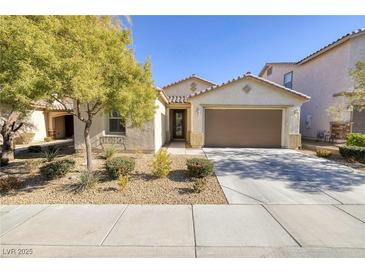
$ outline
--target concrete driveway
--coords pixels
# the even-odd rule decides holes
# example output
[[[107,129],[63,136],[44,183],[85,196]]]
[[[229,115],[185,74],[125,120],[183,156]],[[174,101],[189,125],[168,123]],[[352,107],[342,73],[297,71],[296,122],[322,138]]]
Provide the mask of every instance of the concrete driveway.
[[[351,168],[320,158],[303,154],[297,151],[285,149],[264,149],[242,148],[205,148],[204,151],[209,159],[214,162],[216,175],[230,204],[365,204],[365,173],[358,172]]]

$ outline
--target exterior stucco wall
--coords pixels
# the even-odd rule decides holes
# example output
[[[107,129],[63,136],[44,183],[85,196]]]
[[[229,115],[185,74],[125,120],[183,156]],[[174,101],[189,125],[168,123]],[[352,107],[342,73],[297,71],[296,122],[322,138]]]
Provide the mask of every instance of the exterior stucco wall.
[[[204,110],[208,108],[232,108],[243,109],[247,108],[262,109],[281,109],[283,114],[282,133],[282,147],[288,147],[290,135],[299,135],[300,107],[305,100],[294,95],[288,94],[280,89],[256,82],[252,80],[244,79],[216,89],[206,94],[191,98],[191,119],[192,123],[191,142],[192,146],[204,145],[205,114]],[[242,90],[245,85],[250,85],[251,91],[247,93]]]
[[[193,78],[181,82],[175,85],[173,85],[164,89],[165,94],[169,96],[186,96],[197,91],[205,89],[211,86],[213,86],[212,85],[208,83],[197,78]],[[195,91],[191,90],[191,85],[194,81],[196,84],[196,89]]]
[[[269,75],[267,75],[267,69],[261,77],[262,77],[278,84],[283,85],[283,77],[285,73],[292,71],[296,68],[295,64],[288,64],[284,63],[282,64],[278,63],[280,64],[275,64],[271,65],[272,67],[272,73]]]
[[[30,121],[32,125],[32,128],[29,129],[29,131],[35,133],[32,142],[44,141],[44,138],[47,137],[46,120],[46,118],[43,111],[39,110],[36,110],[32,112],[30,116]]]
[[[349,72],[359,60],[365,60],[365,34],[351,39],[335,47],[313,59],[305,63],[298,65],[273,65],[273,72],[269,77],[265,71],[263,77],[279,84],[283,84],[283,77],[285,73],[293,71],[293,89],[311,96],[310,102],[303,105],[301,112],[301,133],[303,137],[312,138],[316,138],[318,131],[330,131],[330,122],[336,120],[344,122],[351,122],[351,112],[344,110],[336,117],[327,112],[330,106],[339,106],[342,110],[345,105],[345,97],[333,97],[334,94],[352,90],[353,84],[349,75]]]
[[[95,117],[92,124],[90,132],[91,142],[93,148],[101,149],[104,147],[100,142],[100,137],[122,138],[124,144],[115,144],[116,147],[121,150],[134,151],[141,151],[150,152],[155,151],[154,134],[154,119],[144,123],[142,127],[138,128],[132,127],[130,123],[127,122],[125,135],[119,134],[109,134],[108,131],[109,124],[108,121],[108,113],[100,112]],[[74,139],[75,149],[80,150],[84,149],[84,139],[83,135],[84,129],[84,123],[80,121],[77,117],[74,117]]]
[[[167,136],[166,129],[167,118],[166,115],[167,113],[165,105],[159,100],[156,100],[156,110],[154,118],[154,150],[157,151],[166,143],[166,134]]]

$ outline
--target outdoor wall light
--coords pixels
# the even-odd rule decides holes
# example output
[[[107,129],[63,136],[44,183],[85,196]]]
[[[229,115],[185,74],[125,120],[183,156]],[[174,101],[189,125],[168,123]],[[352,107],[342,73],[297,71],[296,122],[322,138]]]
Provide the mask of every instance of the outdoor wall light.
[[[196,111],[197,116],[199,116],[201,111],[200,107],[198,107],[197,106]]]

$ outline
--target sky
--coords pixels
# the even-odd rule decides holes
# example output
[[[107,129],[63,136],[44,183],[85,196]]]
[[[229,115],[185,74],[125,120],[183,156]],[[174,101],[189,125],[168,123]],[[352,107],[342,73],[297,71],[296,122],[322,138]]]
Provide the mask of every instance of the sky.
[[[274,62],[297,61],[335,40],[347,33],[359,28],[365,27],[365,16],[132,16],[131,26],[133,41],[132,47],[139,62],[145,62],[146,58],[150,58],[152,65],[152,74],[156,85],[162,87],[170,83],[194,74],[219,84],[249,71],[257,75],[266,62]]]

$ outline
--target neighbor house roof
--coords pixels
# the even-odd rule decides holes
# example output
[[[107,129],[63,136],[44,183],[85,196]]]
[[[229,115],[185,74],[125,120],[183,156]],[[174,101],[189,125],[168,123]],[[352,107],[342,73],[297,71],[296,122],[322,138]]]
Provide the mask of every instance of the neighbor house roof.
[[[266,63],[263,68],[260,72],[259,75],[261,76],[264,72],[270,65],[285,64],[301,65],[318,56],[335,47],[347,41],[352,38],[356,37],[360,35],[365,34],[365,28],[361,28],[356,30],[355,30],[346,34],[334,41],[330,43],[316,51],[312,53],[300,60],[296,62],[280,62]]]
[[[268,62],[270,63],[265,63],[264,67],[263,67],[259,73],[260,78],[261,77],[267,68],[274,65],[296,65],[296,63],[294,62]]]
[[[187,96],[187,99],[195,97],[209,92],[217,89],[221,87],[225,86],[229,84],[246,78],[247,79],[252,79],[259,82],[267,84],[271,86],[274,86],[288,93],[293,95],[298,96],[307,100],[311,98],[310,97],[304,94],[294,90],[285,87],[273,82],[263,78],[256,76],[255,76],[250,73],[246,73],[245,75],[239,76],[221,84],[196,92]]]
[[[187,103],[187,96],[167,96],[169,103]]]
[[[185,81],[189,80],[194,78],[207,83],[212,85],[216,85],[214,83],[201,77],[196,75],[197,74],[193,74],[185,78],[174,82],[167,85],[161,88],[164,89],[165,89],[169,87],[173,86],[182,82]]]
[[[63,102],[63,104],[59,103],[60,102],[55,101],[52,103],[47,102],[49,101],[43,100],[38,100],[34,105],[34,107],[41,109],[53,111],[63,111],[72,110],[73,108],[73,103],[72,99],[65,99],[61,102]],[[66,110],[65,108],[66,105]]]
[[[319,55],[346,41],[352,38],[365,33],[365,28],[362,28],[355,30],[344,35],[338,39],[330,43],[318,50],[302,59],[297,62],[297,64],[301,64],[306,62],[313,58],[314,58]]]

